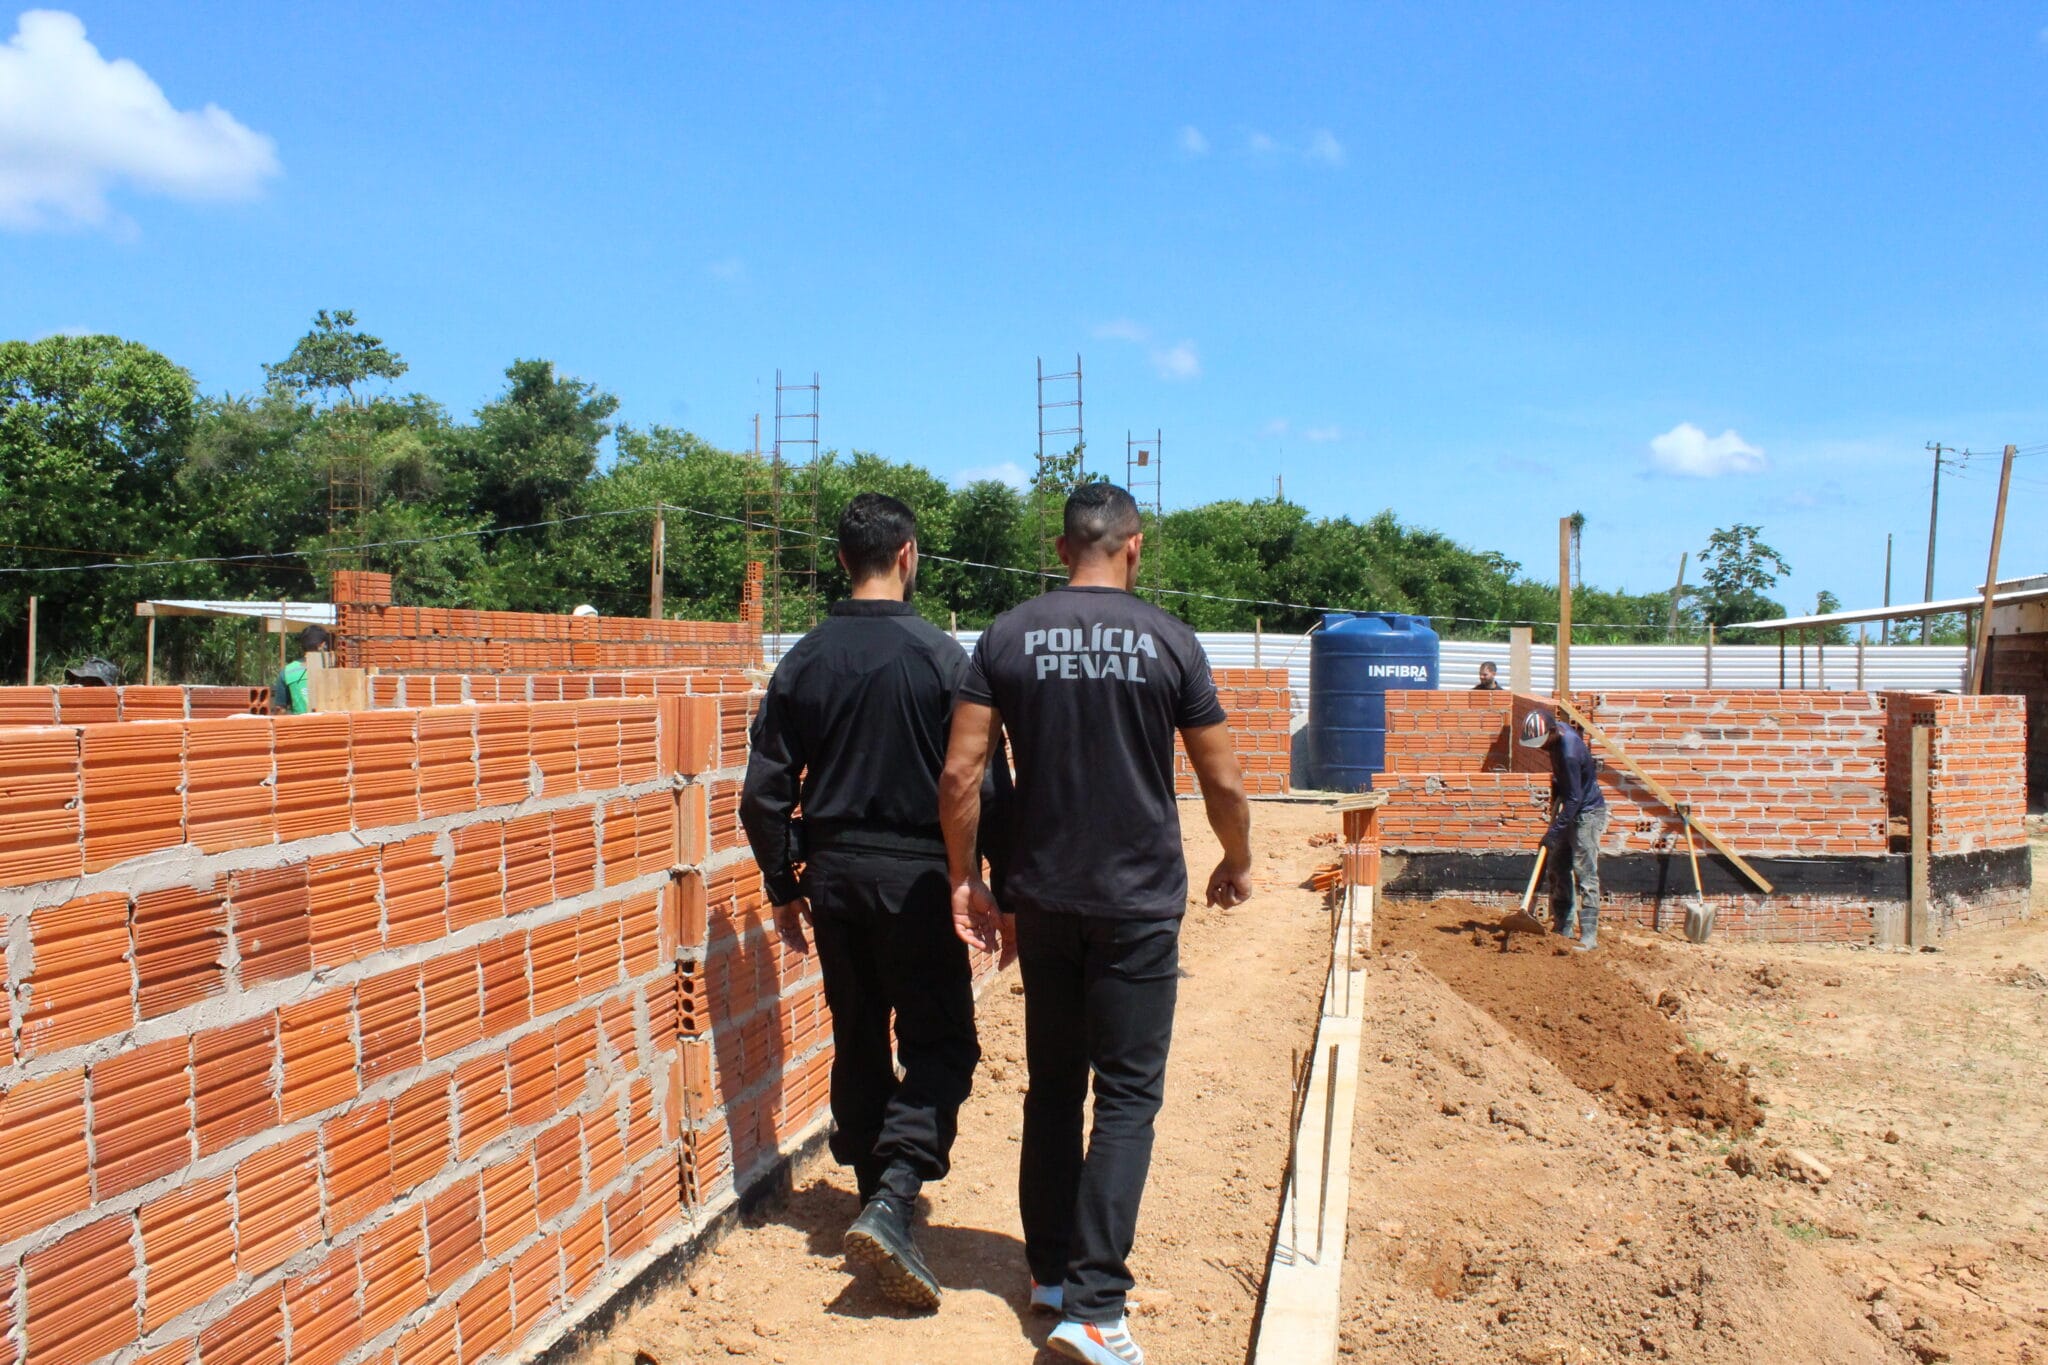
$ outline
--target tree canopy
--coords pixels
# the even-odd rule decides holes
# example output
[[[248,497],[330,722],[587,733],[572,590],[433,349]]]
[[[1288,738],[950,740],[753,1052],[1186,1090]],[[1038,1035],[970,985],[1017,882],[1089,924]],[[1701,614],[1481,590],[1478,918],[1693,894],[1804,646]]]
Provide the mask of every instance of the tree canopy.
[[[0,671],[22,677],[26,597],[39,597],[40,676],[96,654],[140,678],[143,634],[132,603],[150,597],[323,599],[331,569],[354,561],[395,573],[401,602],[559,613],[586,601],[611,614],[644,614],[652,507],[667,508],[665,602],[670,615],[733,620],[751,547],[745,522],[768,475],[756,459],[671,427],[618,425],[616,396],[537,357],[510,362],[502,391],[462,419],[424,395],[396,392],[407,362],[346,310],[322,311],[253,393],[201,397],[187,372],[147,346],[107,335],[0,344],[0,564],[34,571],[0,575]],[[1501,638],[1507,621],[1555,621],[1555,584],[1524,574],[1519,563],[1384,512],[1363,518],[1315,516],[1294,502],[1224,500],[1148,518],[1143,589],[1198,629],[1301,631],[1326,608],[1427,613],[1446,637]],[[916,509],[925,559],[916,603],[930,619],[975,627],[1040,590],[1040,500],[1053,523],[1066,486],[1082,475],[1078,448],[1048,487],[1021,490],[990,479],[954,487],[925,467],[867,451],[829,452],[787,475],[785,505],[818,510],[816,523],[785,528],[785,619],[797,627],[846,586],[826,542],[811,584],[809,532],[826,536],[855,492],[886,490]],[[1785,565],[1749,525],[1716,533],[1703,557],[1704,586],[1680,604],[1681,638],[1699,638],[1706,624],[1777,613],[1764,594]],[[159,676],[178,681],[256,681],[273,658],[260,635],[229,623],[164,621],[158,640]],[[1628,594],[1575,585],[1575,640],[1661,640],[1671,593]]]

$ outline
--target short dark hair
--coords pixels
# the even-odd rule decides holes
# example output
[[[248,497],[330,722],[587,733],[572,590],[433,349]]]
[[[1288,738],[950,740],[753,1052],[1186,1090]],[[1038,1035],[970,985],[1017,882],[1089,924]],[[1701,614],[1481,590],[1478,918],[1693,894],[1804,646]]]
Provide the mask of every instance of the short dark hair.
[[[303,629],[300,635],[300,643],[304,650],[320,650],[325,648],[329,641],[329,632],[323,627],[317,624],[310,624]]]
[[[1480,662],[1479,668],[1481,672],[1496,670],[1496,665],[1493,661],[1489,660]]]
[[[915,515],[905,503],[887,494],[868,492],[855,496],[840,515],[837,531],[838,549],[850,576],[856,583],[887,571],[904,545],[916,539],[917,523]]]
[[[1137,505],[1128,491],[1107,481],[1081,484],[1068,497],[1064,510],[1063,533],[1073,553],[1094,553],[1114,549],[1142,530],[1142,522]]]

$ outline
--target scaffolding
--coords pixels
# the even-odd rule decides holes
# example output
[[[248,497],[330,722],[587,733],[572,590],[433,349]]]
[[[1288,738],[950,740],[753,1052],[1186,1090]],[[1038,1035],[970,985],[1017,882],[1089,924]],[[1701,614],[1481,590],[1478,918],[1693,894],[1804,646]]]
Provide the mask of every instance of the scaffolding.
[[[1134,438],[1127,429],[1127,466],[1125,487],[1139,507],[1141,514],[1147,514],[1156,522],[1164,515],[1161,487],[1161,466],[1163,458],[1163,435],[1157,428],[1152,438]]]
[[[776,635],[817,624],[818,529],[819,377],[815,371],[808,384],[787,384],[779,368],[776,375],[771,453],[762,459],[759,415],[755,419],[754,457],[746,491],[747,559],[766,566],[760,594],[760,614],[764,631]]]
[[[356,424],[358,415],[353,408],[338,408],[327,441],[328,512],[327,521],[328,554],[324,558],[328,571],[360,570],[366,567],[364,553],[355,547],[366,541],[364,519],[369,500],[368,444]]]
[[[1038,450],[1033,492],[1039,544],[1038,570],[1045,574],[1057,567],[1056,541],[1061,529],[1065,496],[1085,475],[1085,439],[1083,423],[1083,380],[1081,356],[1077,352],[1073,372],[1046,374],[1041,357],[1037,359]],[[1067,384],[1071,382],[1071,398],[1067,397]]]

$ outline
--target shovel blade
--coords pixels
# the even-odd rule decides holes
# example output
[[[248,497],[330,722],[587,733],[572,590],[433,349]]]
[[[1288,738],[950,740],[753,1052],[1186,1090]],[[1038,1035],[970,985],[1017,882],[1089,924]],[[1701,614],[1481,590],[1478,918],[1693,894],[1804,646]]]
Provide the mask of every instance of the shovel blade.
[[[1526,911],[1519,909],[1510,913],[1501,920],[1499,928],[1510,933],[1518,932],[1534,934],[1543,934],[1549,932],[1549,926]]]
[[[1697,900],[1690,900],[1685,903],[1685,936],[1695,944],[1705,944],[1711,933],[1715,916],[1714,909]]]

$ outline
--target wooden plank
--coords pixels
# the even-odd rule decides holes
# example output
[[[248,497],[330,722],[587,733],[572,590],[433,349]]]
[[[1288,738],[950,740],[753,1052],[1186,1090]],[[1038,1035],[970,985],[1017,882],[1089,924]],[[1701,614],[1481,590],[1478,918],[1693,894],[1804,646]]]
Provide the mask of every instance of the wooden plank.
[[[1649,774],[1615,741],[1604,733],[1563,695],[1554,698],[1555,704],[1589,737],[1599,744],[1627,771],[1647,788],[1658,800],[1675,810],[1685,804],[1665,786]],[[1708,825],[1688,813],[1681,817],[1762,891],[1768,894],[1774,890],[1772,884],[1726,843],[1724,839]]]
[[[1916,724],[1911,731],[1910,808],[1909,842],[1910,854],[1909,911],[1906,941],[1916,948],[1930,943],[1929,844],[1930,820],[1929,779],[1932,727]]]

